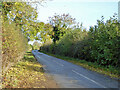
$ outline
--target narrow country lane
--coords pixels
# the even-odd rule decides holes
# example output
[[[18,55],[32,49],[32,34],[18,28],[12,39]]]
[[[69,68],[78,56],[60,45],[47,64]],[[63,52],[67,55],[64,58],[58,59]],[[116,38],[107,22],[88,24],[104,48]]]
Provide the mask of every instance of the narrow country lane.
[[[47,73],[53,76],[54,79],[61,88],[118,88],[118,81],[97,73],[86,69],[82,67],[68,62],[54,57],[52,56],[47,55],[43,53],[38,52],[37,50],[33,50],[32,52],[37,60],[42,64],[44,65],[44,68],[46,72]]]

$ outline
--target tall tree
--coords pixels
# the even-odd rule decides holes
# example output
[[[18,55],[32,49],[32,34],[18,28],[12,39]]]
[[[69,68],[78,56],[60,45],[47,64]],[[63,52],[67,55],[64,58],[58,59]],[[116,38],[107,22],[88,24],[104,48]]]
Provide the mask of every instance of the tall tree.
[[[69,31],[73,24],[75,24],[75,18],[73,18],[68,14],[56,15],[56,13],[53,17],[49,17],[49,21],[50,23],[53,27],[53,33],[52,38],[54,43],[58,40],[59,40],[61,36],[62,36],[68,31]]]
[[[33,8],[31,4],[24,2],[3,2],[2,5],[2,12],[4,21],[7,20],[9,20],[10,23],[13,22],[17,25],[15,26],[19,26],[21,31],[23,31],[24,35],[29,39],[34,38],[32,37],[35,33],[36,32],[37,32],[35,28],[36,27],[36,23],[35,23],[37,19],[37,12],[35,8],[34,7]]]

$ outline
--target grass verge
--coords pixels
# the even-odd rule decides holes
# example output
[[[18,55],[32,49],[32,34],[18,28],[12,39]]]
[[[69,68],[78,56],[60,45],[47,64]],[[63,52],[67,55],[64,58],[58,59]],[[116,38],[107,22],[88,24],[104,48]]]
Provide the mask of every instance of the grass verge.
[[[99,72],[97,73],[103,74],[112,78],[116,79],[120,79],[120,68],[116,68],[111,66],[109,68],[99,65],[96,63],[91,62],[87,62],[87,61],[74,58],[68,57],[58,55],[50,54],[52,53],[47,53],[43,51],[42,52],[51,56],[53,56],[60,59],[70,62],[74,64],[79,65],[83,67],[92,71]]]
[[[45,75],[44,76],[44,71],[42,67],[43,66],[39,64],[36,60],[31,52],[27,52],[24,57],[23,60],[22,60],[15,65],[13,66],[7,71],[3,74],[2,88],[46,88],[46,82],[48,82]]]

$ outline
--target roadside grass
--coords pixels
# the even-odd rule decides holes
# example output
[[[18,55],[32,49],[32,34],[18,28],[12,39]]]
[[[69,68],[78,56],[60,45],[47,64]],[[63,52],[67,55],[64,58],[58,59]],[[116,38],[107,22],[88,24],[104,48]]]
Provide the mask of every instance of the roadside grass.
[[[120,79],[120,68],[116,68],[111,66],[109,68],[99,65],[96,63],[91,62],[87,62],[87,61],[74,58],[62,56],[49,53],[43,51],[39,51],[42,52],[51,56],[53,56],[60,59],[70,62],[74,64],[79,65],[83,67],[92,71],[94,71],[105,75],[115,79]]]
[[[27,52],[22,60],[13,66],[7,71],[3,74],[2,87],[3,88],[45,88],[45,85],[44,84],[46,80],[46,78],[44,74],[44,71],[42,67],[36,60],[31,52]]]

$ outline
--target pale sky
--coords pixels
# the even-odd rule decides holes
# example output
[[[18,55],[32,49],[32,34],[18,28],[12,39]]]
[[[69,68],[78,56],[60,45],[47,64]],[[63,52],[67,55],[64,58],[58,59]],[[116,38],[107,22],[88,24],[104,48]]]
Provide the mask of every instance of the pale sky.
[[[45,1],[47,2],[42,4],[44,6],[38,6],[38,19],[39,21],[47,23],[48,17],[52,17],[55,13],[57,14],[61,14],[65,13],[68,14],[68,13],[74,18],[76,18],[76,21],[80,23],[82,22],[84,27],[88,29],[89,29],[89,26],[93,25],[92,26],[96,24],[98,19],[100,20],[102,15],[103,16],[105,17],[105,20],[109,19],[110,17],[114,15],[114,13],[117,13],[118,15],[118,1],[120,1],[120,0],[47,0],[49,1]],[[33,42],[29,42],[31,45],[34,41]]]
[[[58,14],[68,13],[74,18],[76,18],[76,21],[80,23],[82,22],[84,27],[89,28],[89,26],[97,24],[96,23],[97,19],[101,19],[101,16],[104,16],[106,21],[107,18],[108,20],[111,15],[112,17],[114,13],[118,13],[118,1],[120,0],[50,0],[48,1],[47,2],[42,4],[44,6],[39,6],[38,9],[38,20],[43,22],[47,23],[48,17],[50,17],[54,15],[55,13]]]

